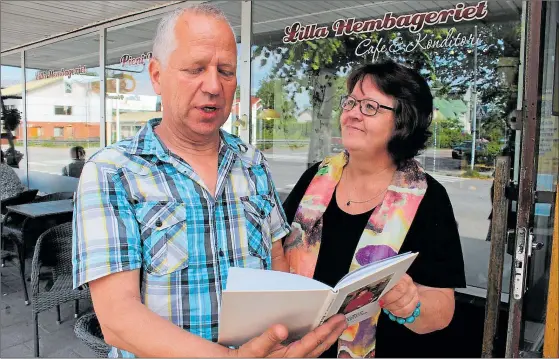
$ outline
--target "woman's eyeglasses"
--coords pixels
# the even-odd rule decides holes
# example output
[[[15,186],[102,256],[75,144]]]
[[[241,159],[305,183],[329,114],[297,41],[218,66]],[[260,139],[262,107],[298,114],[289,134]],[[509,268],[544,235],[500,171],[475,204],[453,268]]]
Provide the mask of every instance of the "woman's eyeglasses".
[[[369,116],[375,116],[377,113],[379,108],[387,109],[388,110],[394,111],[394,108],[387,106],[379,104],[377,101],[369,99],[358,100],[348,95],[346,95],[341,97],[340,107],[345,111],[349,111],[353,109],[359,103],[360,110],[364,115]]]

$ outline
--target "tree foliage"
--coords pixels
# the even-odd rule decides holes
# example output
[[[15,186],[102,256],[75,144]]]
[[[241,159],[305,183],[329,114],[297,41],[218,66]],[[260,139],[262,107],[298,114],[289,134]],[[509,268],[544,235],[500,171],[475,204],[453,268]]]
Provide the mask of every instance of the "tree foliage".
[[[474,82],[474,68],[477,68],[477,106],[485,105],[486,115],[477,125],[483,135],[496,130],[503,131],[506,126],[506,116],[516,105],[516,76],[510,85],[504,82],[499,67],[499,58],[518,58],[520,54],[520,21],[504,22],[477,24],[478,43],[477,48],[477,59],[475,59],[475,41],[465,44],[429,48],[425,46],[428,40],[439,41],[460,35],[473,41],[476,28],[471,24],[463,24],[450,28],[436,27],[424,29],[417,35],[406,31],[377,32],[299,42],[294,44],[269,44],[258,46],[254,49],[253,57],[262,66],[271,66],[270,77],[283,80],[285,96],[294,103],[296,93],[307,93],[313,110],[313,121],[320,124],[311,133],[311,151],[315,151],[314,157],[326,155],[320,148],[313,148],[312,137],[329,137],[338,134],[339,98],[345,91],[345,79],[349,71],[358,65],[389,58],[413,68],[423,75],[436,92],[436,96],[450,100],[463,99]],[[371,46],[379,44],[415,44],[418,37],[423,39],[422,46],[408,46],[412,51],[401,51],[402,45],[394,47],[400,51],[361,55],[356,55],[356,50],[363,41],[368,41]],[[451,120],[448,126],[441,123],[440,136],[446,146],[451,146],[467,138],[460,125]],[[325,105],[332,100],[333,106]]]

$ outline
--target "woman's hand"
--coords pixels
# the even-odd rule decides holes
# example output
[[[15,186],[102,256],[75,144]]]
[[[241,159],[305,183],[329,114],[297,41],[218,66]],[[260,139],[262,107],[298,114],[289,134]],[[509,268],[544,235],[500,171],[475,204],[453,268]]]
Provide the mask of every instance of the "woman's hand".
[[[272,270],[277,271],[289,272],[289,265],[285,256],[281,240],[277,240],[279,241],[274,242],[272,246],[271,256],[272,262]]]
[[[387,309],[395,316],[405,318],[411,316],[416,308],[419,301],[419,297],[418,288],[415,284],[410,276],[406,274],[404,274],[397,284],[380,299],[379,304],[383,309]]]

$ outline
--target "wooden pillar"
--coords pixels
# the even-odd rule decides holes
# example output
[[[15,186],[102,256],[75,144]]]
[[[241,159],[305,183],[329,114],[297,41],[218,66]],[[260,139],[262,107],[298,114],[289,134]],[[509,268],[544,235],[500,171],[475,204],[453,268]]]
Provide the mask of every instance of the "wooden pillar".
[[[554,226],[552,244],[552,250],[550,268],[549,267],[550,275],[548,290],[545,328],[543,358],[559,358],[559,184],[558,184],[555,197],[556,197],[554,213]]]

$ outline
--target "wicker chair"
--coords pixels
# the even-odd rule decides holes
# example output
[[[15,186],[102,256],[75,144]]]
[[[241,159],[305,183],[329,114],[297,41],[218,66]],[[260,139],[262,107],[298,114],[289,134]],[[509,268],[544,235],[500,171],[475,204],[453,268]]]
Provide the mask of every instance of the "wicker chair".
[[[100,325],[94,312],[90,312],[79,317],[75,323],[74,330],[76,337],[83,341],[88,347],[96,353],[98,357],[107,357],[111,349],[111,348],[104,340]]]
[[[4,267],[6,258],[7,259],[17,258],[24,291],[25,303],[29,304],[28,297],[27,288],[25,280],[25,254],[14,235],[15,235],[12,229],[14,223],[17,222],[22,223],[24,219],[20,217],[16,219],[15,216],[8,216],[8,211],[7,206],[19,205],[32,202],[36,197],[38,190],[36,189],[24,191],[15,196],[0,201],[1,223],[0,253],[1,259],[1,266]],[[7,244],[13,244],[9,249]]]
[[[70,301],[75,301],[75,316],[77,319],[79,308],[79,299],[90,299],[90,293],[88,288],[80,289],[73,289],[72,264],[72,223],[68,222],[52,228],[44,232],[39,238],[36,245],[32,265],[31,283],[32,301],[32,307],[34,326],[34,349],[35,357],[39,357],[38,316],[39,313],[57,307],[57,322],[60,323],[60,304]],[[52,271],[52,278],[43,290],[40,290],[39,281],[42,267],[49,267]]]
[[[18,195],[0,201],[1,205],[1,212],[4,216],[7,212],[7,206],[23,204],[32,202],[35,199],[39,189],[35,189],[31,190],[21,191]]]
[[[37,219],[30,218],[13,212],[8,212],[4,217],[2,224],[2,243],[3,257],[7,257],[7,253],[18,258],[20,273],[23,285],[25,305],[29,305],[28,293],[25,278],[25,260],[28,254],[32,255],[35,243],[38,238],[44,231],[61,223],[71,221],[72,217],[72,213],[64,214]],[[23,203],[30,203],[43,202],[64,199],[73,198],[73,192],[59,192],[40,197],[36,197],[32,200]],[[11,242],[13,250],[9,252],[5,250],[6,242]],[[27,199],[31,198],[30,194]],[[8,204],[13,206],[13,203]]]
[[[40,202],[53,201],[60,200],[73,199],[74,193],[75,192],[57,192],[49,194],[42,196],[37,196],[33,202]]]

